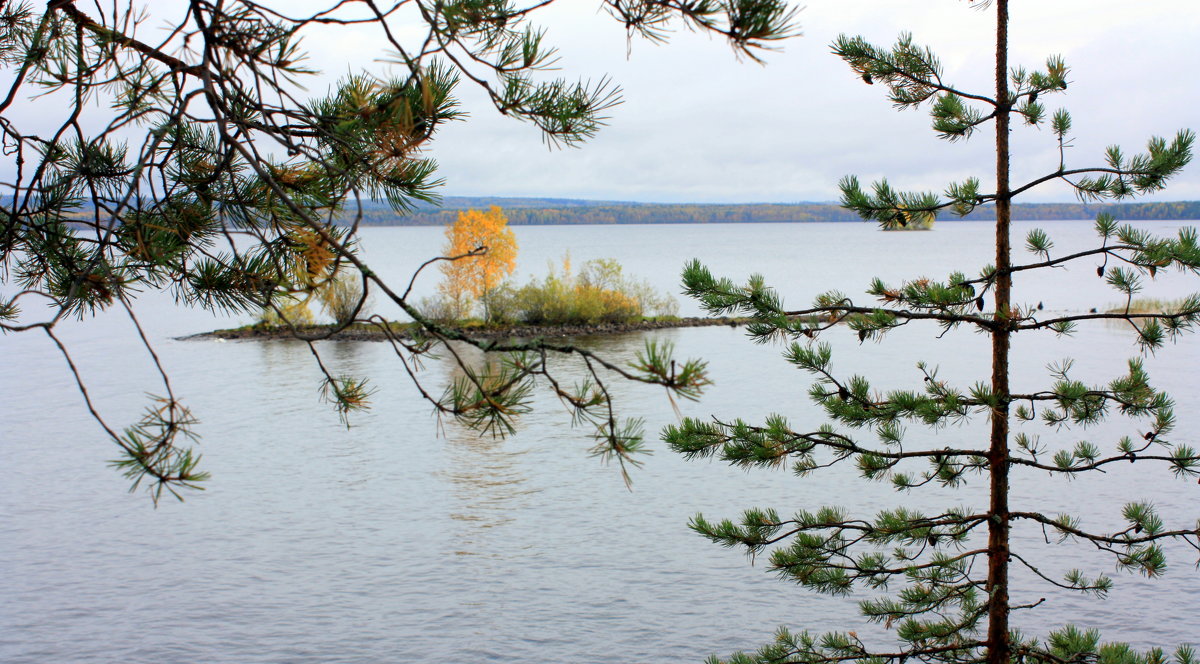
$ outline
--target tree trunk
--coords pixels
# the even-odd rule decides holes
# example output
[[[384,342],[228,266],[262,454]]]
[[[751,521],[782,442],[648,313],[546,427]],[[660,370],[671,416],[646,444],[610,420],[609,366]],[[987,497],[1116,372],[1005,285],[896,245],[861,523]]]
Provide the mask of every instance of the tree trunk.
[[[996,182],[995,269],[995,328],[992,333],[992,391],[998,402],[992,413],[989,456],[990,466],[990,491],[988,559],[988,664],[1010,664],[1008,575],[1010,521],[1008,501],[1009,366],[1011,293],[1010,233],[1011,209],[1009,175],[1009,102],[1007,54],[1008,0],[996,0],[996,100],[997,104],[996,129]]]

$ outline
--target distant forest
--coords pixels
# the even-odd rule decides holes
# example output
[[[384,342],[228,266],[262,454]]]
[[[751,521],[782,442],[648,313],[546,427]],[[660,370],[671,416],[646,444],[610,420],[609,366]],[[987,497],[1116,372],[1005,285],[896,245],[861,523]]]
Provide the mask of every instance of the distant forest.
[[[495,204],[503,209],[511,225],[590,225],[613,224],[853,222],[861,221],[858,216],[833,203],[759,204],[658,204],[560,199],[471,197],[446,197],[440,207],[425,205],[403,216],[396,213],[385,203],[377,201],[363,201],[361,224],[371,226],[440,226],[452,223],[460,210],[471,208],[483,209]],[[1200,201],[1113,204],[1032,203],[1013,205],[1013,215],[1016,220],[1090,220],[1105,210],[1121,221],[1148,220],[1200,220]],[[973,221],[993,220],[995,212],[993,206],[982,206],[962,220]],[[939,216],[939,221],[956,221],[961,219],[950,212]],[[355,212],[347,209],[342,222],[350,222]]]

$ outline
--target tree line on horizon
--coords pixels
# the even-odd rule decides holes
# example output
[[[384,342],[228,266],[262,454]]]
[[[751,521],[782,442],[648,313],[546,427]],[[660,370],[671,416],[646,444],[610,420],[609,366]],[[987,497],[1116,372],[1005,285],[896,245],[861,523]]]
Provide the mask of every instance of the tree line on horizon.
[[[512,225],[596,225],[631,224],[862,222],[858,214],[835,203],[758,204],[692,204],[594,203],[561,199],[492,199],[481,197],[463,197],[477,204],[503,200],[504,213]],[[1013,220],[1094,220],[1097,214],[1106,213],[1122,221],[1171,220],[1200,220],[1200,201],[1177,201],[1116,204],[1047,203],[1013,204]],[[442,209],[419,209],[402,216],[384,205],[363,204],[360,224],[368,226],[446,226],[454,222],[460,210],[457,197],[448,197]],[[968,221],[994,221],[995,207],[988,205],[979,207],[961,219]],[[346,211],[341,223],[349,223],[357,212]],[[960,221],[958,217],[944,217],[942,221]],[[528,207],[513,207],[526,200]]]

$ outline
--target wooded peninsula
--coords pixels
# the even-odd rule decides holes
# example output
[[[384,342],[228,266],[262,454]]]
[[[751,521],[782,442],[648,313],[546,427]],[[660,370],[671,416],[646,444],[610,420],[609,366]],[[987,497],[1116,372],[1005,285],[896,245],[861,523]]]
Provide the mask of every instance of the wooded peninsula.
[[[424,203],[406,215],[397,214],[384,201],[366,201],[362,203],[360,224],[367,226],[445,226],[454,222],[460,210],[472,208],[485,209],[493,205],[503,208],[510,225],[591,225],[614,224],[727,223],[862,222],[858,214],[835,203],[693,204],[670,204],[542,198],[477,197],[446,197],[439,207]],[[1123,221],[1154,220],[1200,220],[1200,201],[1112,204],[1042,203],[1013,204],[1012,215],[1015,220],[1094,220],[1098,213],[1106,212]],[[995,209],[988,204],[961,218],[949,213],[939,216],[940,222],[995,220]],[[349,204],[341,220],[344,225],[352,222],[358,211]]]

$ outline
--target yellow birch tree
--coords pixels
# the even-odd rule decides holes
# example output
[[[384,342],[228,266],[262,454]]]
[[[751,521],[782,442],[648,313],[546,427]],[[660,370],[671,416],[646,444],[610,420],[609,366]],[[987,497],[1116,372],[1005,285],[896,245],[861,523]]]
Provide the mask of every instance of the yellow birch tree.
[[[472,299],[479,299],[483,305],[485,319],[490,320],[491,314],[488,302],[488,294],[515,270],[518,245],[514,234],[507,224],[508,220],[499,207],[493,205],[487,212],[471,209],[459,213],[456,221],[446,227],[445,233],[447,240],[442,253],[449,258],[462,257],[442,263],[441,268],[444,278],[438,288],[451,306],[456,316],[461,318],[469,310]]]

